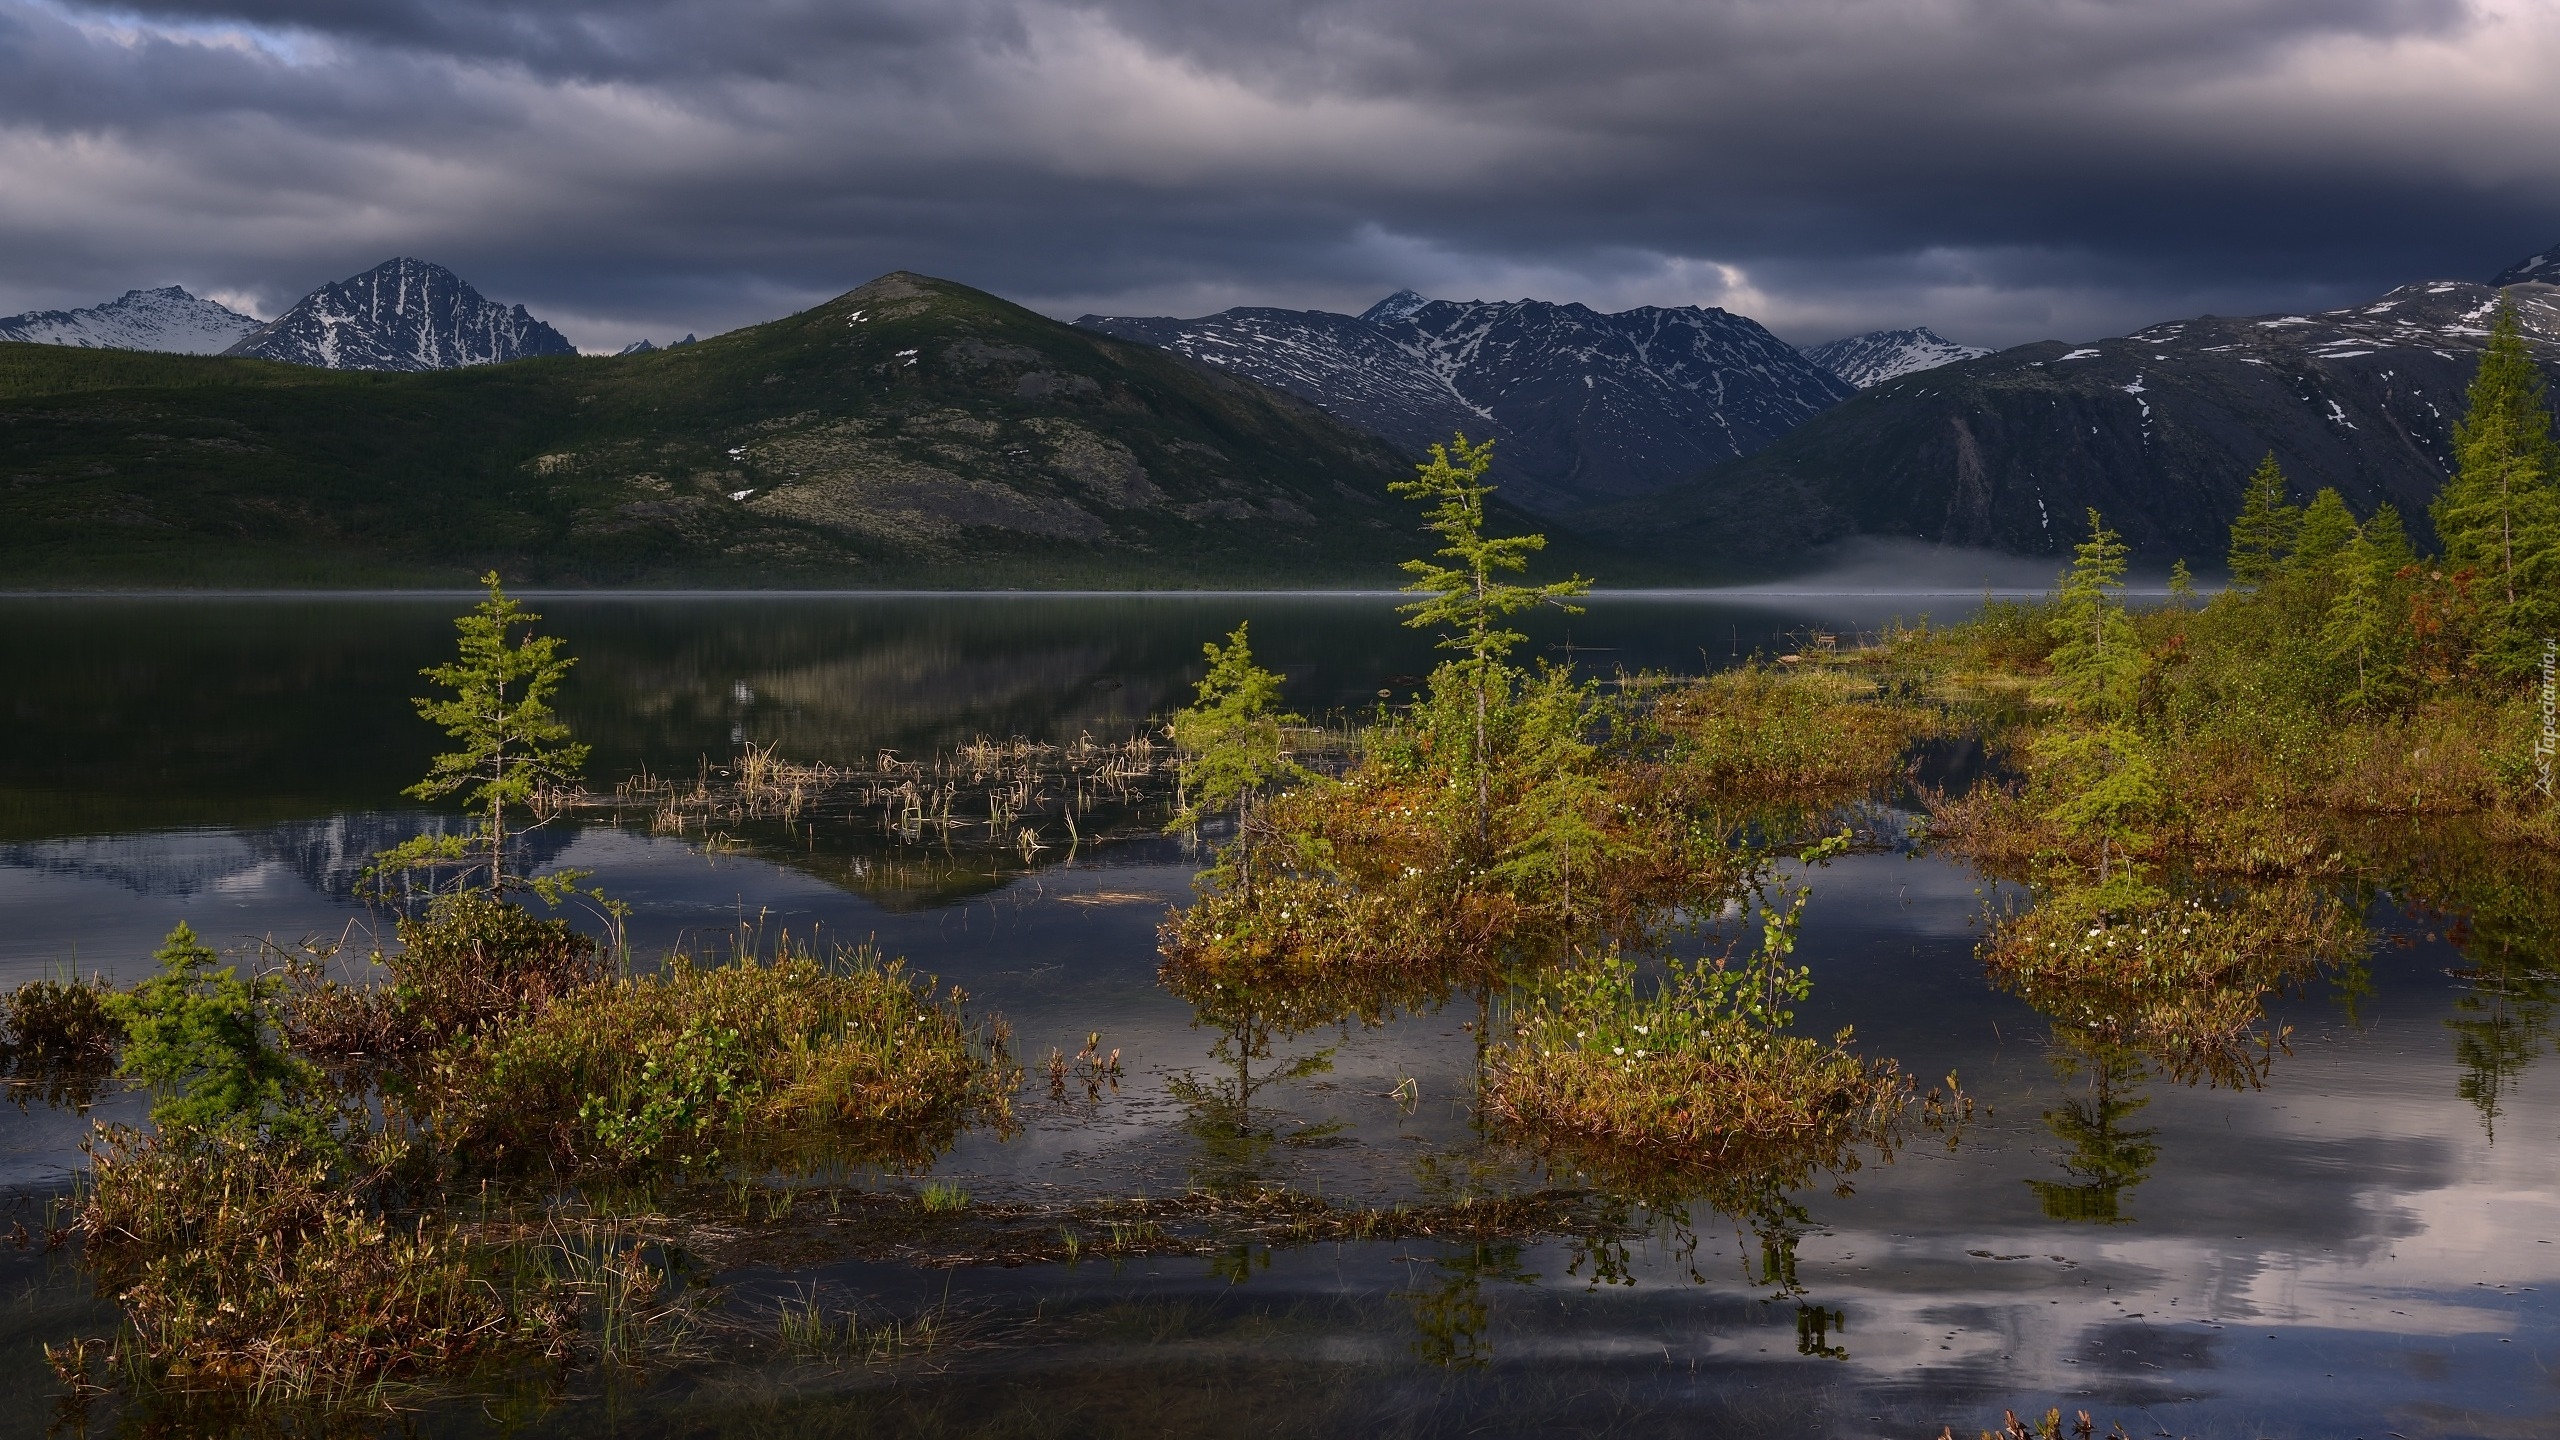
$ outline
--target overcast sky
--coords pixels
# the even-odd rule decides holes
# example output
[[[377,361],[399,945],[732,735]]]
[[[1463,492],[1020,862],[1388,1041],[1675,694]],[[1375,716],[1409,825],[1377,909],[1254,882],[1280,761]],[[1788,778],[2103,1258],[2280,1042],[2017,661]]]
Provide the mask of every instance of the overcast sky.
[[[1022,0],[158,0],[136,7],[0,0],[0,311],[94,303],[132,287],[179,283],[267,317],[313,287],[404,253],[450,265],[492,298],[523,302],[590,350],[771,319],[899,267],[973,283],[1051,313],[1202,313],[1238,303],[1356,309],[1403,285],[1438,297],[1725,305],[1800,343],[1909,323],[1984,345],[2114,334],[2156,319],[2349,302],[2409,279],[2486,275],[2560,239],[2560,7],[2556,0]]]

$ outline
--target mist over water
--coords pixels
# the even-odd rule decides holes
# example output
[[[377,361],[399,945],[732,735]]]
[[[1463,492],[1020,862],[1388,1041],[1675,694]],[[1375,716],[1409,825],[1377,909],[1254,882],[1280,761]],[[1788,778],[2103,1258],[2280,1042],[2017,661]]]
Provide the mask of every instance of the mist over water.
[[[2069,550],[2052,557],[2023,556],[1999,551],[1946,546],[1902,538],[1860,537],[1825,549],[1801,572],[1760,582],[1679,593],[1732,598],[1907,597],[2029,598],[2050,592],[2071,561]],[[2128,569],[2128,589],[2135,594],[2167,594],[2168,570]]]

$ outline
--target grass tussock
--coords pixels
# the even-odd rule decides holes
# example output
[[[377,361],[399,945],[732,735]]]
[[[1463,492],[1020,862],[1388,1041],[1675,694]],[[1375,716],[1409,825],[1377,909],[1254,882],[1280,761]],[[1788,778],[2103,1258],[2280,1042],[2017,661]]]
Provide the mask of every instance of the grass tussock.
[[[946,991],[865,949],[823,959],[789,947],[775,959],[705,969],[680,958],[662,974],[599,982],[512,1024],[491,1028],[442,1053],[420,1082],[416,1112],[441,1146],[476,1165],[546,1166],[563,1175],[624,1173],[668,1166],[700,1171],[732,1163],[783,1158],[802,1142],[821,1139],[833,1155],[905,1162],[928,1160],[966,1125],[1007,1122],[1019,1080],[1002,1023],[972,1021],[957,989]]]
[[[49,1102],[86,1106],[115,1066],[126,1032],[110,1005],[114,990],[99,976],[87,980],[47,978],[26,982],[0,998],[0,1071],[13,1091],[42,1090]]]
[[[1817,666],[1786,671],[1753,664],[1668,688],[1655,701],[1652,718],[1673,740],[1663,779],[1693,802],[1801,801],[1813,793],[1866,793],[1899,777],[1910,742],[1937,727],[1937,712],[1907,700],[1878,698],[1878,686],[1847,667]]]
[[[1661,986],[1641,993],[1634,961],[1612,953],[1587,958],[1522,997],[1509,1014],[1509,1034],[1488,1055],[1487,1111],[1532,1137],[1570,1147],[1639,1154],[1655,1165],[1714,1165],[1777,1148],[1822,1150],[1884,1134],[1907,1106],[1913,1087],[1892,1062],[1869,1062],[1851,1051],[1848,1030],[1826,1041],[1759,1023],[1751,976],[1708,962],[1673,962]]]

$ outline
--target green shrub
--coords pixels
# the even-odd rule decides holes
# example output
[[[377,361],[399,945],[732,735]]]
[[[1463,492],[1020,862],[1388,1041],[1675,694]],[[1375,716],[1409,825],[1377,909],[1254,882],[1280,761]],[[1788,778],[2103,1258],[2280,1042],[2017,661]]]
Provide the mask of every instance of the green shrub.
[[[153,1094],[152,1120],[165,1127],[259,1131],[318,1144],[329,1143],[331,1107],[316,1068],[278,1043],[277,1009],[282,990],[281,976],[266,973],[243,979],[233,967],[218,967],[218,958],[182,921],[154,956],[159,971],[129,991],[109,997],[105,1008],[128,1034],[119,1073],[142,1082]]]
[[[1871,1064],[1850,1051],[1847,1030],[1827,1041],[1762,1026],[1752,1016],[1756,977],[1711,963],[1674,964],[1658,990],[1640,994],[1633,960],[1611,953],[1592,957],[1552,977],[1512,1011],[1511,1035],[1492,1050],[1485,1105],[1493,1114],[1537,1139],[1640,1155],[1659,1164],[1705,1164],[1772,1146],[1842,1144],[1880,1133],[1905,1105],[1909,1086],[1891,1062]]]
[[[44,979],[27,982],[0,998],[0,1077],[5,1077],[14,1099],[37,1093],[49,1104],[86,1109],[116,1064],[125,1033],[111,1009],[113,992],[101,977],[85,981]]]
[[[1652,717],[1673,740],[1663,782],[1691,804],[1803,798],[1807,792],[1861,791],[1889,781],[1899,774],[1909,742],[1932,727],[1935,716],[1915,706],[1849,698],[1845,678],[1822,674],[1792,674],[1752,664],[1707,677],[1664,694]]]

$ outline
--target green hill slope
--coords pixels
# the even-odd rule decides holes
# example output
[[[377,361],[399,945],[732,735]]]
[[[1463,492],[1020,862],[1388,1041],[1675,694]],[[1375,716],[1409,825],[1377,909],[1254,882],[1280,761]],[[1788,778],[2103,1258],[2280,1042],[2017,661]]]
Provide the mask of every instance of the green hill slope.
[[[1417,551],[1416,516],[1384,488],[1411,460],[1302,402],[1162,352],[1069,327],[967,287],[899,272],[801,314],[685,347],[624,357],[546,359],[426,374],[345,373],[236,360],[0,344],[0,586],[458,583],[494,565],[516,583],[985,586],[1393,583],[1393,562]]]

